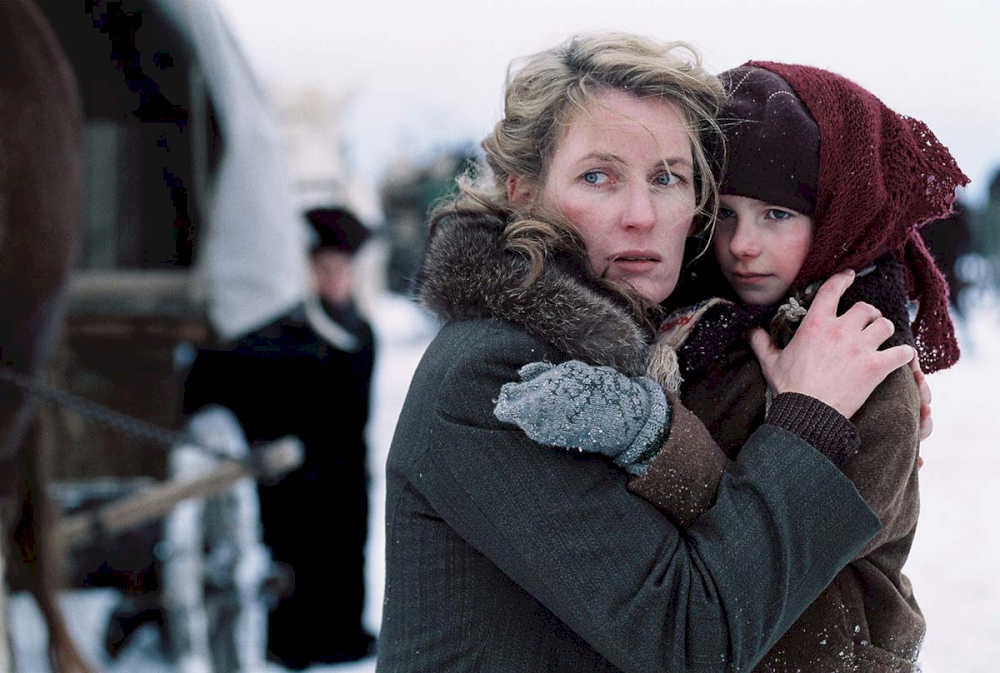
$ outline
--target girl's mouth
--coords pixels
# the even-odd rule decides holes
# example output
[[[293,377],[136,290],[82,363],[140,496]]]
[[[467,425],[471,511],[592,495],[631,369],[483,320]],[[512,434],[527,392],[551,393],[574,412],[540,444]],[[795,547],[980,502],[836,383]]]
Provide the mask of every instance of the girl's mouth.
[[[760,282],[770,277],[770,274],[746,273],[737,273],[739,272],[733,274],[734,280],[743,283],[755,283]]]

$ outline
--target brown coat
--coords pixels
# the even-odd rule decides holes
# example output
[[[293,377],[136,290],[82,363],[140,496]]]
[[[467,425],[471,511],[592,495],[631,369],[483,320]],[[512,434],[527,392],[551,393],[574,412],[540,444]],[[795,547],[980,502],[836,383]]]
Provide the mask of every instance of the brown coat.
[[[919,506],[917,470],[919,419],[919,394],[908,368],[903,367],[889,375],[852,419],[861,434],[862,451],[849,459],[843,468],[881,520],[884,529],[840,573],[753,670],[759,673],[772,672],[839,673],[843,672],[888,673],[917,671],[915,663],[926,626],[907,579],[901,572],[913,540]],[[630,488],[687,527],[712,504],[720,481],[746,436],[763,421],[766,387],[758,364],[744,342],[716,360],[697,380],[686,381],[680,393],[688,409],[675,404],[669,440],[645,474],[632,480]]]

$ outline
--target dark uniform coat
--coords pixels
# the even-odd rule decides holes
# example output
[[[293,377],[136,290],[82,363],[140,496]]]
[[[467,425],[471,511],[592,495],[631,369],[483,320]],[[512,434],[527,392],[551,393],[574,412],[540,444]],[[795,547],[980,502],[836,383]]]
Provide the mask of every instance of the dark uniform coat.
[[[296,668],[314,661],[332,660],[368,647],[360,626],[364,597],[364,551],[368,518],[365,428],[369,413],[369,395],[375,350],[371,328],[351,308],[330,315],[353,341],[349,350],[336,347],[307,318],[309,306],[300,306],[289,314],[249,334],[228,348],[200,352],[188,378],[185,399],[187,413],[212,402],[233,409],[251,443],[269,441],[290,434],[300,437],[306,449],[305,463],[274,485],[260,485],[259,490],[264,539],[276,561],[291,565],[295,578],[294,593],[280,600],[269,618],[269,651]]]
[[[492,413],[502,383],[518,380],[517,369],[531,361],[578,359],[632,371],[644,363],[645,339],[628,312],[573,271],[573,263],[549,265],[535,285],[523,290],[524,259],[502,251],[500,219],[460,214],[437,223],[420,278],[423,303],[447,321],[418,366],[398,423],[387,464],[386,592],[377,671],[383,673],[405,671],[587,672],[748,671],[832,578],[878,529],[878,522],[845,475],[797,434],[814,409],[782,395],[775,404],[791,412],[756,431],[724,479],[715,505],[685,534],[650,504],[626,491],[626,475],[605,458],[540,447],[515,426],[499,422]],[[841,416],[823,419],[828,434],[821,441],[851,425]]]

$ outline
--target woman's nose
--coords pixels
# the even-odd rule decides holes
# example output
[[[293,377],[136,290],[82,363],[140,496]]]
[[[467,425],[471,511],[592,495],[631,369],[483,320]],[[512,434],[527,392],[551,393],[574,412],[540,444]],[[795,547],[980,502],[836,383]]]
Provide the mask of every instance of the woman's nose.
[[[656,222],[656,211],[652,195],[645,185],[637,185],[628,189],[622,221],[623,227],[637,229],[650,229]]]

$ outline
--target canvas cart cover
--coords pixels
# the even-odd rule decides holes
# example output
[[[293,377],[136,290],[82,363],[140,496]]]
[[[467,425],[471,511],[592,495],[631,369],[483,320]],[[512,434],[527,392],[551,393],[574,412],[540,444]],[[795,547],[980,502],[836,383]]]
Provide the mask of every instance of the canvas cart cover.
[[[239,336],[289,308],[304,297],[307,285],[307,233],[297,211],[277,118],[268,100],[214,3],[208,0],[155,0],[155,4],[193,46],[224,138],[224,152],[212,181],[204,211],[209,221],[194,264],[207,294],[208,316],[213,328],[226,339]]]

